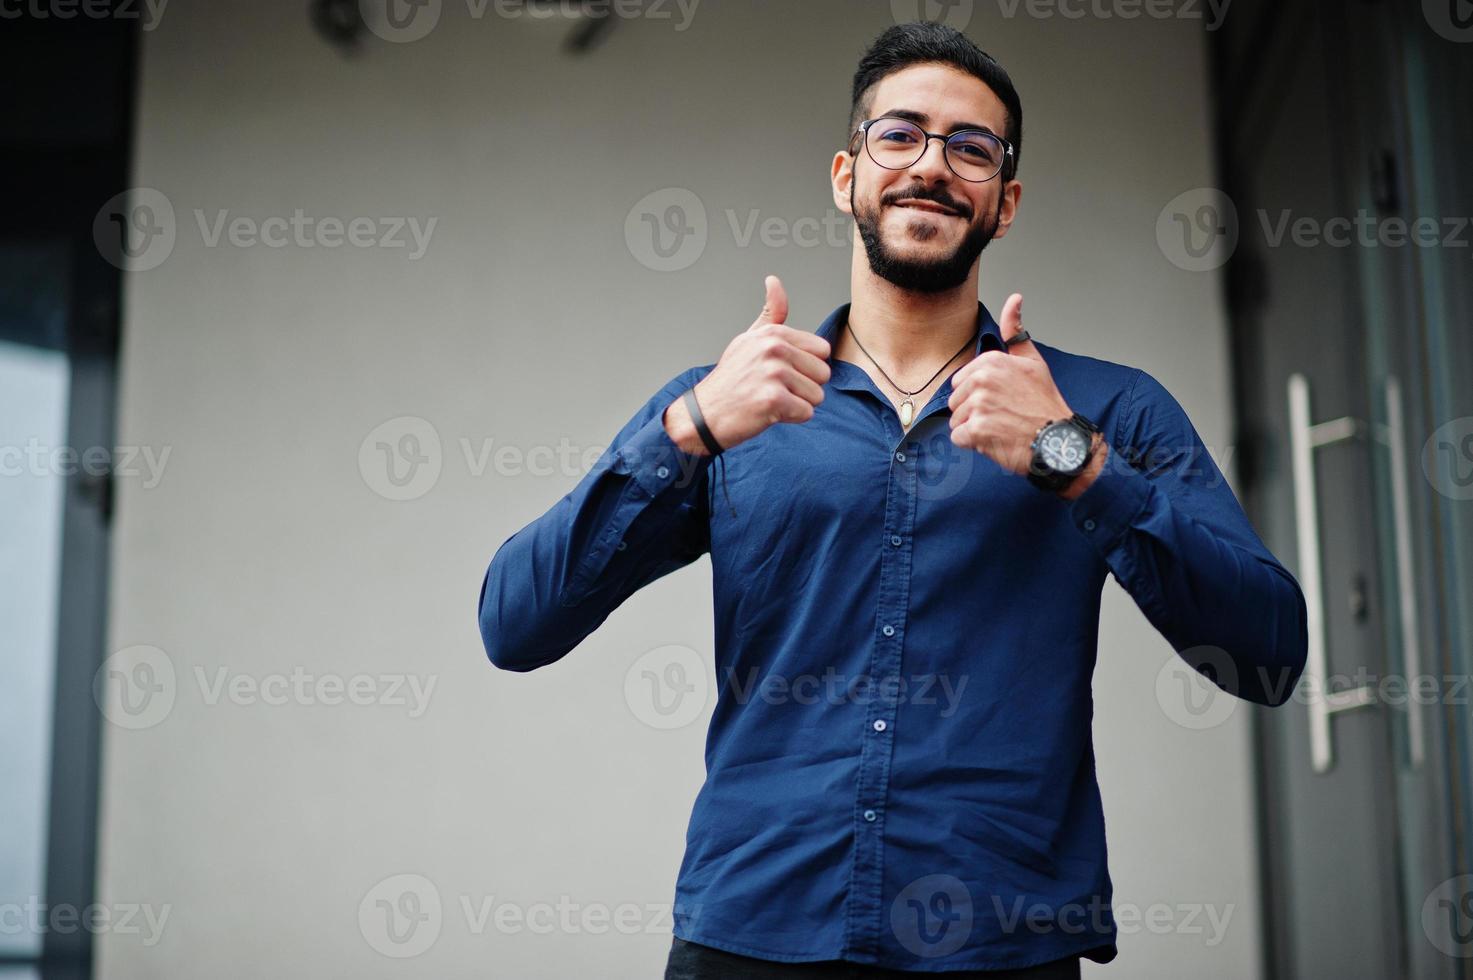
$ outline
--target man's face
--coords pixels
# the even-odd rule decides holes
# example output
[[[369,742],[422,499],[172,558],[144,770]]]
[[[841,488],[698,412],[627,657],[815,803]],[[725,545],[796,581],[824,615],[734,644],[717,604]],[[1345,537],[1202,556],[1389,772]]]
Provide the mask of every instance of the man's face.
[[[836,204],[854,217],[873,273],[905,290],[928,293],[954,289],[966,281],[981,252],[993,237],[1004,236],[1013,219],[1021,186],[1016,180],[1005,184],[1001,174],[983,182],[963,180],[947,165],[941,140],[930,140],[922,157],[906,169],[894,170],[878,166],[856,139],[853,152],[836,156],[833,175]],[[925,64],[909,67],[886,77],[873,88],[870,119],[899,112],[928,132],[949,134],[962,129],[986,129],[1003,138],[1006,132],[1006,109],[989,87],[974,76],[942,64]]]

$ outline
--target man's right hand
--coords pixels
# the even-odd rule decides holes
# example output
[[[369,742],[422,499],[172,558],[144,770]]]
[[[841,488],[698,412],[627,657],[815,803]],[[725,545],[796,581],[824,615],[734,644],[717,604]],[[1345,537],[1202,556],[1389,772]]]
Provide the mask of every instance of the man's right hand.
[[[831,344],[816,334],[785,326],[789,300],[777,276],[766,277],[766,304],[755,322],[730,342],[715,367],[695,387],[695,394],[708,428],[724,450],[749,440],[778,422],[806,422],[824,397],[822,386],[830,377]],[[696,456],[708,453],[696,430],[681,396],[668,406],[662,419],[668,434],[683,451]]]

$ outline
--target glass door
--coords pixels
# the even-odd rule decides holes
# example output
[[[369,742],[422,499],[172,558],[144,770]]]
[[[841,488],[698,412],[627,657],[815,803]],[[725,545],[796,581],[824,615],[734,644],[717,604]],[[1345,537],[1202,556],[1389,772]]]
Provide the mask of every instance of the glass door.
[[[1377,50],[1367,53],[1390,68],[1381,95],[1382,126],[1368,128],[1364,152],[1385,162],[1379,184],[1366,190],[1409,228],[1408,245],[1365,250],[1363,286],[1371,316],[1368,376],[1380,439],[1376,456],[1377,524],[1382,565],[1395,571],[1383,588],[1382,602],[1395,612],[1383,641],[1408,684],[1394,727],[1402,831],[1399,850],[1409,975],[1473,977],[1473,869],[1470,859],[1470,680],[1473,676],[1473,294],[1473,180],[1467,168],[1473,137],[1462,97],[1473,83],[1473,17],[1455,18],[1459,5],[1427,3],[1421,8],[1368,9],[1360,34]]]
[[[93,676],[105,658],[108,552],[115,446],[113,428],[121,280],[117,256],[104,254],[92,233],[103,204],[124,189],[130,123],[135,21],[109,17],[55,18],[42,5],[10,12],[0,33],[0,80],[15,97],[0,103],[0,159],[4,159],[5,219],[0,225],[0,678],[0,977],[4,980],[81,980],[91,975],[94,931],[100,929],[94,886],[101,715],[93,695]]]
[[[1470,90],[1473,36],[1463,38],[1442,2],[1420,4],[1257,4],[1219,39],[1224,171],[1245,232],[1229,270],[1246,504],[1267,541],[1296,573],[1309,604],[1310,662],[1289,706],[1256,715],[1266,935],[1267,976],[1410,977],[1443,980],[1473,977],[1473,867],[1469,866],[1470,601],[1473,597],[1473,334],[1470,136],[1461,94]]]
[[[44,937],[40,919],[44,914],[55,674],[60,599],[65,481],[58,465],[58,451],[67,444],[70,368],[64,348],[66,310],[67,250],[58,247],[29,249],[0,247],[0,339],[0,363],[0,582],[0,622],[5,626],[0,647],[0,744],[6,747],[0,758],[0,828],[0,906],[8,914],[0,935],[0,962],[10,962],[17,977],[23,963],[40,959]]]

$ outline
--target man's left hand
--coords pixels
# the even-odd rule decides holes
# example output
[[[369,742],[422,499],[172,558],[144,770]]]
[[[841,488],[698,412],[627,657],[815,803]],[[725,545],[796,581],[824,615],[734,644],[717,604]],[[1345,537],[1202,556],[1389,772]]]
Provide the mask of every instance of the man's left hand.
[[[1073,414],[1055,384],[1046,363],[1030,339],[998,351],[987,351],[965,363],[952,377],[953,390],[949,399],[951,440],[956,446],[978,450],[1012,473],[1026,476],[1032,459],[1031,443],[1040,426],[1051,420],[1068,418]],[[1022,295],[1015,293],[1008,298],[999,321],[1003,340],[1010,341],[1022,331]]]
[[[955,445],[979,451],[1010,472],[1022,476],[1028,473],[1032,458],[1031,442],[1041,426],[1048,421],[1071,418],[1073,412],[1060,393],[1044,360],[1030,339],[1001,350],[985,352],[966,363],[952,377],[953,390],[949,399],[951,440]],[[999,323],[1003,340],[1007,342],[1022,332],[1022,295],[1015,293],[1008,298]],[[1092,480],[1104,455],[1103,439],[1096,437],[1096,454],[1087,470],[1066,490],[1065,496],[1074,497]]]

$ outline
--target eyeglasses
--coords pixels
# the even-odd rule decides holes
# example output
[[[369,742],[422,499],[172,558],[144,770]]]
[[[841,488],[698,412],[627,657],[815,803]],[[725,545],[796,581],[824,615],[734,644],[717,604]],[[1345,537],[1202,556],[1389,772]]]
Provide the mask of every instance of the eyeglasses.
[[[948,135],[928,133],[912,122],[898,117],[887,116],[862,121],[849,141],[852,154],[855,139],[862,138],[868,154],[876,164],[886,169],[901,170],[911,167],[923,157],[931,139],[941,139],[944,146],[944,158],[948,166],[957,177],[972,182],[984,182],[998,175],[1013,158],[1014,150],[1008,142],[987,131],[979,130],[962,130]]]

